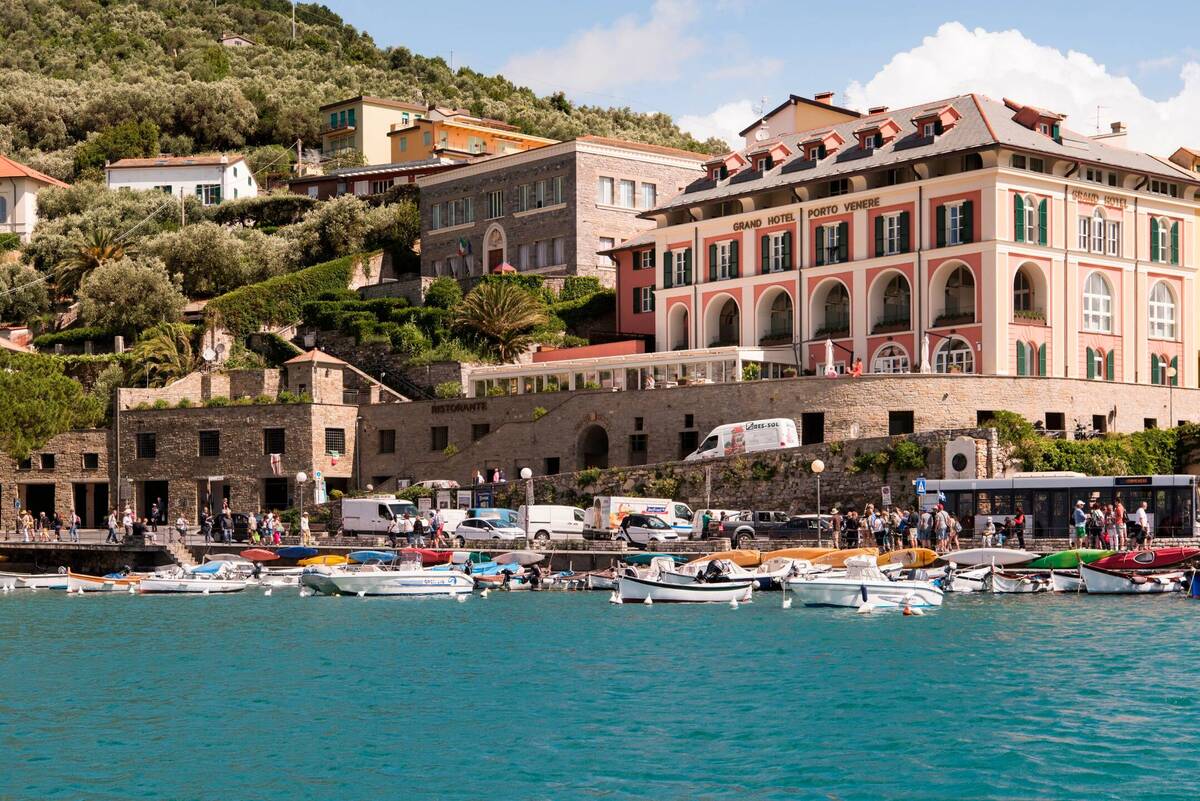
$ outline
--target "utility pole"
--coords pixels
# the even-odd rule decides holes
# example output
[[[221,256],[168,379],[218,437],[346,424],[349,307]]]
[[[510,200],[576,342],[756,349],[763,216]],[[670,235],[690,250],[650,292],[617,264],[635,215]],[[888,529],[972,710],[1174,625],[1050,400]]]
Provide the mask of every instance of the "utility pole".
[[[292,41],[294,45],[296,36],[296,16],[295,18],[296,5],[295,0],[293,0],[292,5],[291,23],[292,37]]]
[[[298,138],[296,141],[296,149],[297,157],[296,166],[294,171],[297,176],[302,175],[301,168],[302,170],[302,139]]]

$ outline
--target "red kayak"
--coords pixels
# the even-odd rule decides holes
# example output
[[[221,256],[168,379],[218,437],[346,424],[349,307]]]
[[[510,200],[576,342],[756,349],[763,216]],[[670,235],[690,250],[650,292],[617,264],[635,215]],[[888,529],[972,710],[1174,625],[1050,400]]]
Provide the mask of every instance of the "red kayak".
[[[1144,551],[1129,551],[1116,553],[1102,558],[1089,565],[1104,570],[1131,570],[1166,567],[1200,556],[1200,548],[1192,547],[1173,546]]]
[[[450,562],[454,551],[448,550],[440,550],[409,548],[401,549],[401,553],[414,554],[419,554],[423,566],[429,566],[443,564]]]

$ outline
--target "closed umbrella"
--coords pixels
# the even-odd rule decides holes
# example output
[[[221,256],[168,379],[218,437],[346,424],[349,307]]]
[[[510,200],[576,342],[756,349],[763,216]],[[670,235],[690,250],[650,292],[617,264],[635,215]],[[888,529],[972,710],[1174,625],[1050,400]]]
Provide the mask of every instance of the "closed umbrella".
[[[827,339],[825,346],[825,376],[828,378],[837,378],[837,371],[833,364],[834,356],[834,345],[831,339]]]
[[[244,558],[253,561],[271,561],[279,558],[278,554],[270,550],[259,548],[252,548],[242,551],[239,555]]]
[[[929,337],[927,334],[922,337],[920,373],[932,373],[930,362],[929,343]]]

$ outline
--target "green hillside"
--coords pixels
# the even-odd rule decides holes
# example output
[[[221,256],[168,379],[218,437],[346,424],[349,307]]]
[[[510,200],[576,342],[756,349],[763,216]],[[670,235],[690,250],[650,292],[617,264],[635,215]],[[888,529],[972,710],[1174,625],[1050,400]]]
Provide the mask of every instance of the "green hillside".
[[[0,18],[0,87],[0,150],[64,180],[96,174],[106,156],[134,155],[155,150],[182,153],[294,143],[299,138],[312,148],[319,144],[319,105],[349,96],[367,94],[468,108],[475,114],[504,120],[529,133],[562,139],[589,133],[709,152],[724,150],[723,142],[700,142],[680,131],[669,116],[573,104],[560,93],[544,98],[499,76],[487,76],[464,67],[452,71],[442,58],[422,56],[402,47],[383,49],[322,5],[297,5],[297,39],[291,39],[291,5],[281,0],[5,0]],[[260,46],[238,49],[221,47],[216,39],[227,32],[248,36]]]

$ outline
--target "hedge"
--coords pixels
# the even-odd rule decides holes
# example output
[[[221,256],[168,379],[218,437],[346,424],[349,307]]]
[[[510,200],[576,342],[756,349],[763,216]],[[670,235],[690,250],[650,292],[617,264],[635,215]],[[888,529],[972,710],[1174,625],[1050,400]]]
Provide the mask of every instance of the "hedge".
[[[551,314],[561,319],[567,327],[574,328],[603,315],[610,313],[615,310],[616,297],[614,290],[602,290],[589,296],[567,301],[551,304],[548,309]]]
[[[114,336],[113,332],[101,327],[79,327],[56,332],[41,334],[34,338],[33,343],[38,349],[49,349],[58,344],[69,345],[84,343],[88,341],[99,342],[107,342],[112,340]]]
[[[264,325],[285,325],[300,320],[304,303],[315,299],[323,293],[344,290],[349,283],[358,263],[368,255],[354,254],[240,288],[213,299],[206,308],[206,316],[210,324],[224,326],[233,336],[246,336],[259,330]]]
[[[290,194],[273,194],[232,200],[217,205],[211,213],[211,219],[221,225],[239,224],[245,226],[253,225],[261,229],[276,228],[298,222],[319,201],[306,195]]]
[[[21,243],[20,236],[15,233],[9,233],[0,233],[0,252],[15,250],[19,248]]]

